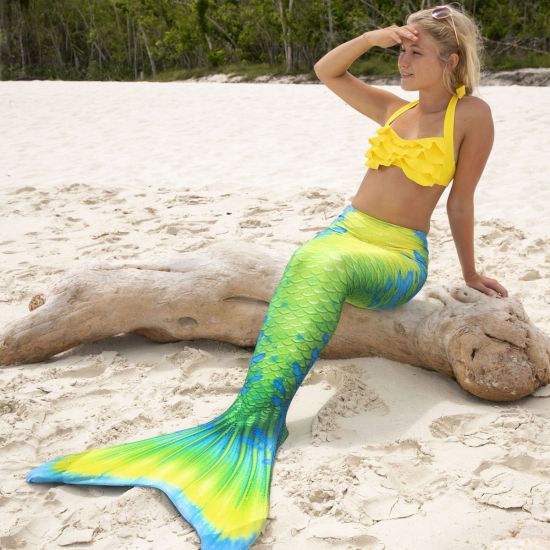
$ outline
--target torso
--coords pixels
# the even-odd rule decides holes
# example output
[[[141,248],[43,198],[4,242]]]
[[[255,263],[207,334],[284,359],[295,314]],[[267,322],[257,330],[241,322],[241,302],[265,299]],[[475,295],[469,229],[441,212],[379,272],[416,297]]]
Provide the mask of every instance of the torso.
[[[446,187],[438,185],[427,187],[418,184],[407,177],[398,166],[381,166],[377,169],[368,169],[352,202],[352,206],[378,219],[401,226],[419,230],[429,233],[431,216]],[[422,116],[420,121],[415,107],[408,110],[391,123],[391,126],[398,135],[405,139],[442,136],[445,111]],[[454,144],[455,162],[457,162],[465,130],[461,125],[459,114],[469,98],[463,97],[457,104],[455,113],[454,134]],[[408,102],[403,101],[393,107],[393,112]]]

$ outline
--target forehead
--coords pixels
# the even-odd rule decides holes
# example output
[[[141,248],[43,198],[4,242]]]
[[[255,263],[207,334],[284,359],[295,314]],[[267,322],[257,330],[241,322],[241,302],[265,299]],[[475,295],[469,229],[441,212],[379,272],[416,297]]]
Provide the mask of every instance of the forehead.
[[[431,36],[419,25],[414,23],[409,25],[411,27],[417,30],[418,32],[416,41],[411,40],[403,36],[403,44],[407,46],[413,45],[424,51],[436,51],[436,46],[435,42]]]

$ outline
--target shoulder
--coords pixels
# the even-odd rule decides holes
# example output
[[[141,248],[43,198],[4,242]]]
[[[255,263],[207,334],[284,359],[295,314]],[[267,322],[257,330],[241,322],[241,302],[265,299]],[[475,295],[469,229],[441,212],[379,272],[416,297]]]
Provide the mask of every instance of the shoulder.
[[[388,107],[386,112],[384,122],[381,124],[383,125],[388,122],[391,117],[399,111],[410,105],[414,103],[414,100],[408,101],[396,95],[393,100],[388,103]]]
[[[494,132],[493,119],[491,109],[488,103],[479,97],[473,96],[465,96],[458,101],[455,112],[455,125],[456,129],[455,136],[458,136],[459,141],[462,145],[466,137],[470,140],[481,140],[491,136]]]
[[[461,135],[453,182],[447,203],[448,208],[453,207],[460,208],[464,205],[471,205],[475,189],[480,179],[492,149],[494,137],[494,130],[490,106],[480,98],[472,96],[465,96],[460,100],[456,110],[456,115],[455,135]]]
[[[492,114],[491,109],[488,103],[479,97],[470,95],[464,97],[458,101],[456,108],[455,118],[469,122],[475,120],[479,123],[492,121]]]

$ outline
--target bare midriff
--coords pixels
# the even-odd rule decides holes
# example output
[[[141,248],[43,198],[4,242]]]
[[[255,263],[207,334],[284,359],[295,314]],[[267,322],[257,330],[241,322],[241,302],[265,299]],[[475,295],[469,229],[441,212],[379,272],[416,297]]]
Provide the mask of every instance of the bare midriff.
[[[368,169],[355,196],[350,205],[375,218],[397,225],[429,233],[431,217],[440,197],[446,188],[439,185],[434,185],[430,187],[422,186],[407,178],[401,169],[396,166],[381,166],[377,169]]]

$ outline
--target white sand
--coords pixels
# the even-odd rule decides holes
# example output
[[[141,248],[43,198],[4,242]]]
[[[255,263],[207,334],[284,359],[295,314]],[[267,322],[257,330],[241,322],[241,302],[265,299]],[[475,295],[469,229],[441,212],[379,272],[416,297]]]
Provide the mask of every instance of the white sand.
[[[268,244],[286,254],[324,227],[349,204],[365,171],[363,153],[376,126],[322,86],[292,84],[0,82],[0,193],[0,323],[25,315],[30,297],[46,289],[68,269],[100,259],[155,258],[197,249],[214,240],[243,240]],[[550,547],[550,392],[543,390],[516,403],[500,404],[479,400],[442,375],[383,359],[319,360],[288,412],[290,435],[278,455],[272,487],[271,518],[255,548],[442,550]],[[28,469],[57,456],[89,448],[130,441],[195,425],[212,418],[229,406],[243,379],[251,352],[224,343],[200,341],[158,345],[134,334],[75,348],[44,363],[0,369],[0,548],[197,549],[198,537],[160,492],[151,489],[29,485],[23,479]],[[550,334],[550,193],[547,145],[550,134],[550,88],[483,87],[480,94],[492,107],[496,130],[494,149],[476,193],[476,254],[479,270],[496,279],[522,301],[531,320]],[[430,235],[430,281],[461,284],[460,269],[445,213],[446,190],[434,214]],[[406,99],[415,96],[389,86]]]

